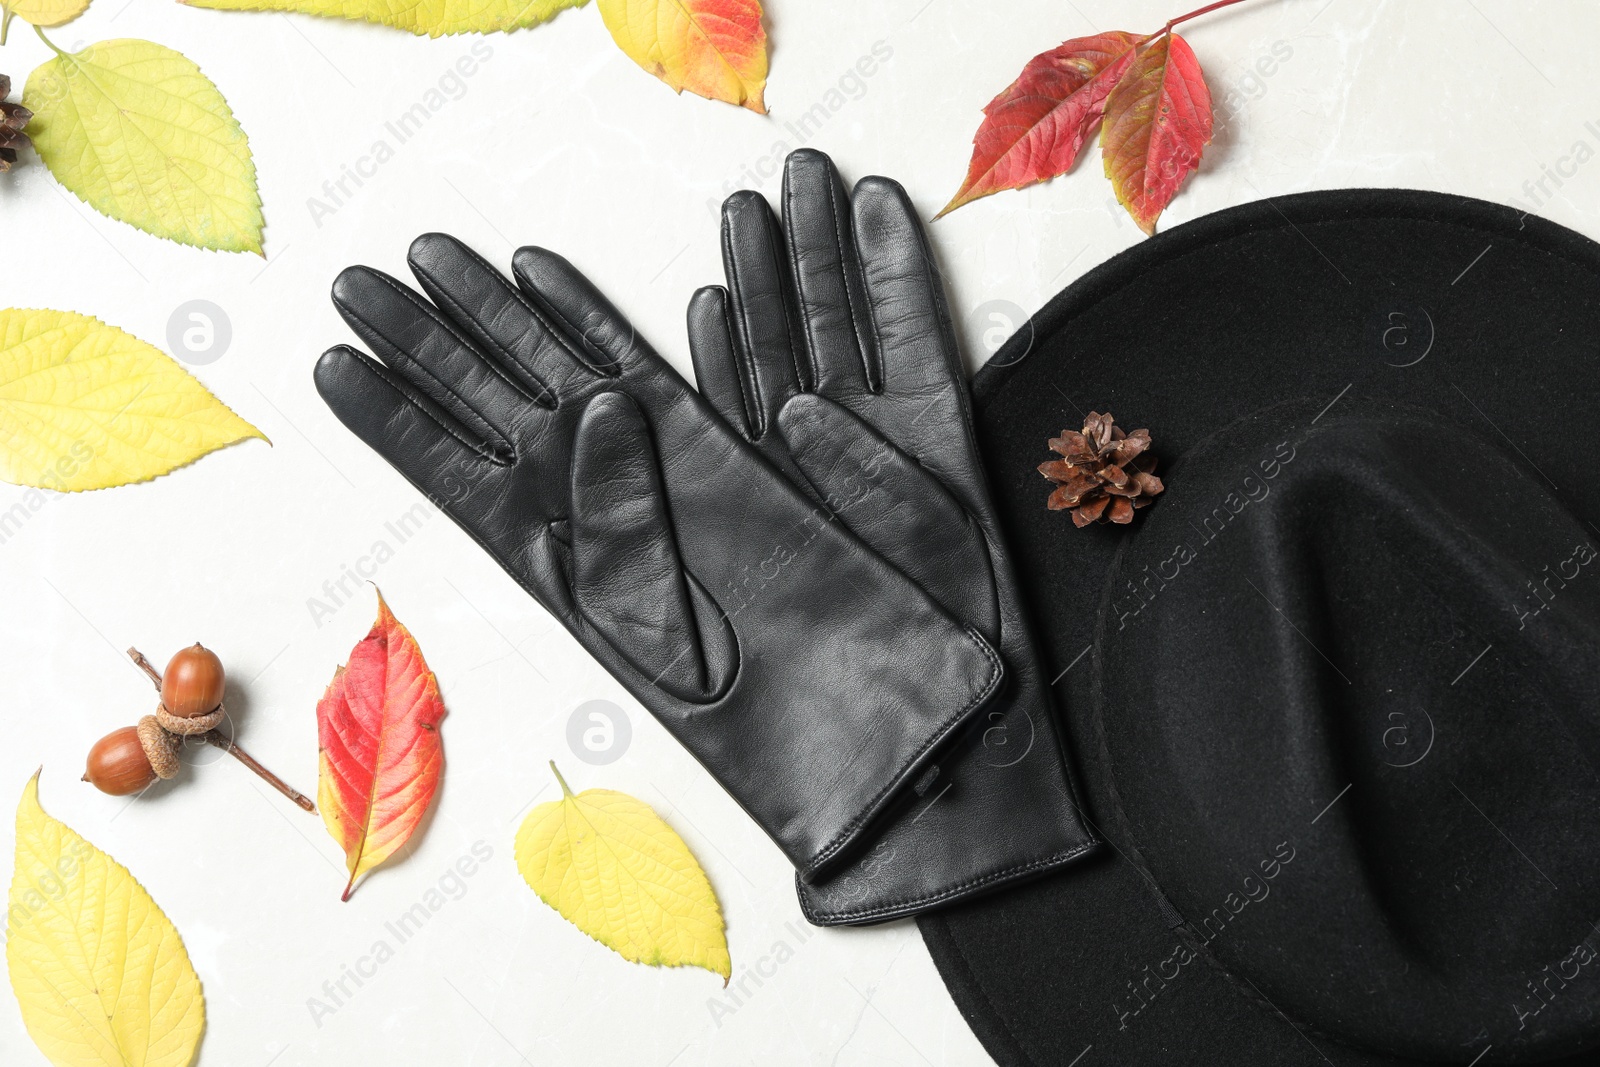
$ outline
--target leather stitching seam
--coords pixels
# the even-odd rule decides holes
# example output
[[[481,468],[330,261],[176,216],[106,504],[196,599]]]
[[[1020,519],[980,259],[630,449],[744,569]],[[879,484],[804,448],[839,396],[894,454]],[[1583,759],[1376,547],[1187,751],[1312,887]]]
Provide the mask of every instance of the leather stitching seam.
[[[825,846],[812,859],[805,872],[813,872],[853,840],[856,834],[867,819],[867,812],[877,807],[882,798],[901,784],[900,780],[911,766],[919,762],[927,752],[945,739],[949,732],[991,697],[1002,679],[1002,666],[998,655],[972,627],[963,627],[968,637],[990,663],[992,670],[988,680],[968,704],[941,723],[937,730],[903,762],[890,779],[850,822]]]

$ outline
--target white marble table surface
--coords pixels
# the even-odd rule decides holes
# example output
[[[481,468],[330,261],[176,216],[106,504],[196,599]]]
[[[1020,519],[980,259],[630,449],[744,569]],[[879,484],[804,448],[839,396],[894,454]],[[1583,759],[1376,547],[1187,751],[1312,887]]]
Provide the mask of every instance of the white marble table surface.
[[[564,252],[610,293],[665,355],[688,373],[682,309],[695,286],[720,279],[716,205],[741,184],[775,193],[778,156],[803,142],[830,151],[850,180],[875,171],[897,177],[930,217],[960,182],[980,109],[1036,52],[1089,31],[1153,29],[1187,3],[988,0],[769,0],[771,117],[670,93],[613,47],[593,6],[509,37],[421,39],[356,23],[197,11],[168,0],[96,0],[86,17],[54,34],[61,45],[127,35],[160,41],[192,57],[219,83],[251,138],[268,220],[265,259],[180,248],[99,216],[65,193],[34,159],[0,182],[3,304],[80,310],[163,344],[173,313],[192,299],[212,302],[232,326],[228,349],[195,373],[275,443],[245,443],[148,485],[49,500],[17,514],[25,490],[0,485],[0,678],[0,857],[12,855],[11,803],[42,763],[44,806],[130,867],[178,925],[205,986],[210,1020],[198,1062],[236,1067],[335,1065],[973,1064],[989,1062],[948,998],[913,923],[819,932],[803,923],[782,857],[686,754],[467,538],[334,420],[313,391],[309,369],[320,350],[349,336],[325,296],[338,269],[359,261],[401,274],[408,239],[427,229],[453,231],[499,262],[530,241]],[[1226,117],[1202,167],[1165,215],[1165,227],[1267,195],[1352,186],[1418,186],[1518,205],[1600,238],[1600,104],[1591,49],[1600,14],[1586,2],[1254,0],[1185,27]],[[434,817],[414,849],[340,904],[342,856],[322,829],[230,762],[202,765],[130,806],[77,781],[90,743],[151,709],[151,690],[120,654],[134,643],[159,660],[198,638],[228,662],[240,741],[306,791],[315,790],[317,696],[373,617],[373,594],[345,575],[372,576],[420,641],[445,690],[447,774]],[[554,756],[574,785],[619,788],[653,803],[699,854],[726,909],[738,996],[704,972],[631,966],[539,903],[515,872],[510,845],[522,811],[556,794],[544,762]],[[931,227],[971,366],[1061,286],[1141,239],[1091,158],[1061,180],[966,207]],[[480,61],[415,135],[336,203],[327,189],[476,46]],[[605,767],[583,763],[568,744],[569,716],[587,700],[611,700],[632,725],[628,750]],[[43,1066],[10,995],[0,994],[0,1063]],[[50,53],[17,26],[0,62],[17,84]],[[385,925],[440,888],[444,901],[421,931],[399,944]],[[328,992],[383,939],[395,951],[336,1003]],[[446,873],[474,850],[490,856],[467,880]],[[788,125],[821,103],[827,115],[797,138]],[[875,51],[881,60],[869,78],[840,80]]]

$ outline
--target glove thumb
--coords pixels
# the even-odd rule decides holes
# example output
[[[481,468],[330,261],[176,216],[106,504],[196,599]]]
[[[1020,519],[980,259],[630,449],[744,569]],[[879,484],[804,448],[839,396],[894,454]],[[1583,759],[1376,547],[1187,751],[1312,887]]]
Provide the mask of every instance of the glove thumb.
[[[576,436],[571,485],[571,569],[575,602],[584,618],[650,682],[683,699],[700,700],[706,696],[706,675],[684,573],[666,505],[657,455],[643,416],[628,395],[608,390],[591,399],[580,418]]]
[[[949,613],[994,641],[998,635],[998,611],[993,573],[981,530],[968,512],[930,472],[846,408],[816,393],[802,393],[789,400],[778,414],[778,427],[793,459],[817,493],[850,530],[935,599]]]

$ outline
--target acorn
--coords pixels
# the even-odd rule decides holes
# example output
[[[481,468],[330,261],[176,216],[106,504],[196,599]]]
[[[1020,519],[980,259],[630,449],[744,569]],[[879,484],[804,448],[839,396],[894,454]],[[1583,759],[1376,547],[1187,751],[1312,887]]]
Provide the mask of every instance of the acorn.
[[[225,689],[225,672],[218,656],[198,642],[173,656],[161,676],[160,684],[161,704],[169,714],[184,719],[191,719],[207,715],[222,705]]]
[[[121,796],[140,792],[159,779],[172,778],[179,766],[171,736],[164,731],[154,716],[145,716],[138,725],[113,731],[94,745],[89,754],[83,779],[107,794]]]
[[[303,809],[314,813],[315,804],[270,772],[217,730],[226,713],[223,704],[227,678],[219,656],[197,643],[174,654],[163,673],[158,674],[138,649],[127,650],[134,663],[149,677],[162,697],[153,715],[146,715],[136,725],[111,732],[92,747],[83,779],[107,794],[120,796],[139,793],[158,780],[174,778],[181,766],[177,749],[190,737],[228,752]]]

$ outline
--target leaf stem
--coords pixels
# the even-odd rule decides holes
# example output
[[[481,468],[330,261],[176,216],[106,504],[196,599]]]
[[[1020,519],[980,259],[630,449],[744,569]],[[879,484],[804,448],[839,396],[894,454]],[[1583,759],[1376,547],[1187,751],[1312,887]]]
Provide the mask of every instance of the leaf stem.
[[[0,5],[0,46],[3,46],[6,42],[9,27],[14,15],[10,8],[4,5]]]
[[[229,738],[214,729],[201,735],[199,739],[230,754],[306,812],[313,813],[317,810],[313,802],[263,766]],[[162,685],[162,676],[137,648],[128,648],[127,653],[133,661],[150,679],[159,693]]]
[[[1214,2],[1168,21],[1163,31],[1157,33],[1170,32],[1175,26],[1213,11],[1239,3],[1242,0],[1216,0]]]
[[[42,27],[34,26],[34,29],[39,38],[54,52],[59,56],[64,58],[68,55],[55,45],[44,33]]]
[[[553,760],[549,760],[549,765],[561,787],[564,795],[568,797],[574,796],[568,784],[555,764]]]

